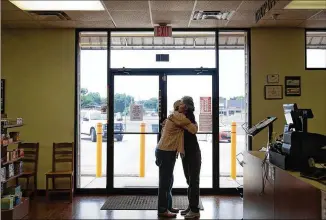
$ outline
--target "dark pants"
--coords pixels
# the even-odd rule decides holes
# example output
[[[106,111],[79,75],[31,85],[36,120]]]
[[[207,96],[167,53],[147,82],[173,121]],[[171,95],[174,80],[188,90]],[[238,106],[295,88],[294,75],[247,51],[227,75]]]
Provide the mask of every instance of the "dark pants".
[[[157,149],[156,150],[155,154],[156,156],[156,164],[159,168],[159,179],[158,200],[158,211],[160,212],[164,212],[172,208],[172,190],[174,178],[173,176],[173,172],[176,160],[176,152],[174,151],[164,151]]]
[[[200,186],[199,187],[200,180],[201,160],[201,152],[199,151],[188,155],[186,151],[185,157],[182,158],[182,163],[185,177],[188,185],[188,189],[187,193],[189,202],[189,208],[194,212],[199,212],[199,206]]]

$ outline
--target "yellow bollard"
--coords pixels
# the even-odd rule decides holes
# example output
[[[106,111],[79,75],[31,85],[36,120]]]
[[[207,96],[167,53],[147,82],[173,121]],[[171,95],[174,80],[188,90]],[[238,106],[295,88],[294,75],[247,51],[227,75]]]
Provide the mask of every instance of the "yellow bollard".
[[[102,123],[97,123],[97,130],[96,128],[97,134],[97,147],[96,164],[96,176],[97,178],[102,176],[102,135],[103,131],[102,127]]]
[[[231,178],[235,180],[236,178],[236,122],[232,122],[231,129]]]
[[[140,172],[139,176],[142,177],[146,176],[145,175],[145,133],[144,135],[145,131],[145,125],[146,127],[145,123],[141,123],[140,126],[140,133],[141,131],[140,138]]]

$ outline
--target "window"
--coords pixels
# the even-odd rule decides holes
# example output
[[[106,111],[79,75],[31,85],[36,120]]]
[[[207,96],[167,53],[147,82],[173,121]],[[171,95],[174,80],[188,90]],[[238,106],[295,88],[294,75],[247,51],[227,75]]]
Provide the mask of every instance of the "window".
[[[307,31],[306,34],[306,68],[309,69],[326,69],[326,31]]]
[[[215,68],[216,62],[215,53],[215,32],[178,32],[173,32],[173,37],[164,38],[154,37],[154,32],[111,32],[111,68],[193,68]],[[162,54],[169,55],[169,60],[166,62],[161,62],[156,60],[156,56]]]

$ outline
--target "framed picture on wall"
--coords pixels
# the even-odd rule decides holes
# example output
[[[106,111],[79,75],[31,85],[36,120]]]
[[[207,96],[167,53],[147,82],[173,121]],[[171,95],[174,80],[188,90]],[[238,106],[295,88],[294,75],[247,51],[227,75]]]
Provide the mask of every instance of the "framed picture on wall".
[[[285,95],[288,96],[301,96],[301,77],[299,76],[286,76],[285,79]]]
[[[279,75],[277,74],[271,74],[267,75],[267,83],[279,83]]]
[[[4,114],[5,112],[5,80],[3,79],[1,79],[1,114]]]
[[[283,99],[283,86],[281,85],[265,85],[264,90],[264,94],[265,100],[272,100]]]

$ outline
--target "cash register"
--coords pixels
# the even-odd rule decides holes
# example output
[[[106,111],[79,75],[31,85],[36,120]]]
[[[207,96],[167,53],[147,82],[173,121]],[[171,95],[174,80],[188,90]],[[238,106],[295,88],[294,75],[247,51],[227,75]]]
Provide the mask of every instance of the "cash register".
[[[326,162],[326,136],[320,134],[308,132],[308,120],[314,117],[311,109],[299,109],[296,104],[284,104],[283,106],[286,123],[284,129],[283,138],[279,141],[275,142],[270,146],[269,153],[269,162],[285,170],[298,171],[300,172],[302,176],[313,179],[318,180],[326,179],[326,169],[322,167]],[[316,167],[316,164],[321,164],[321,167]]]

